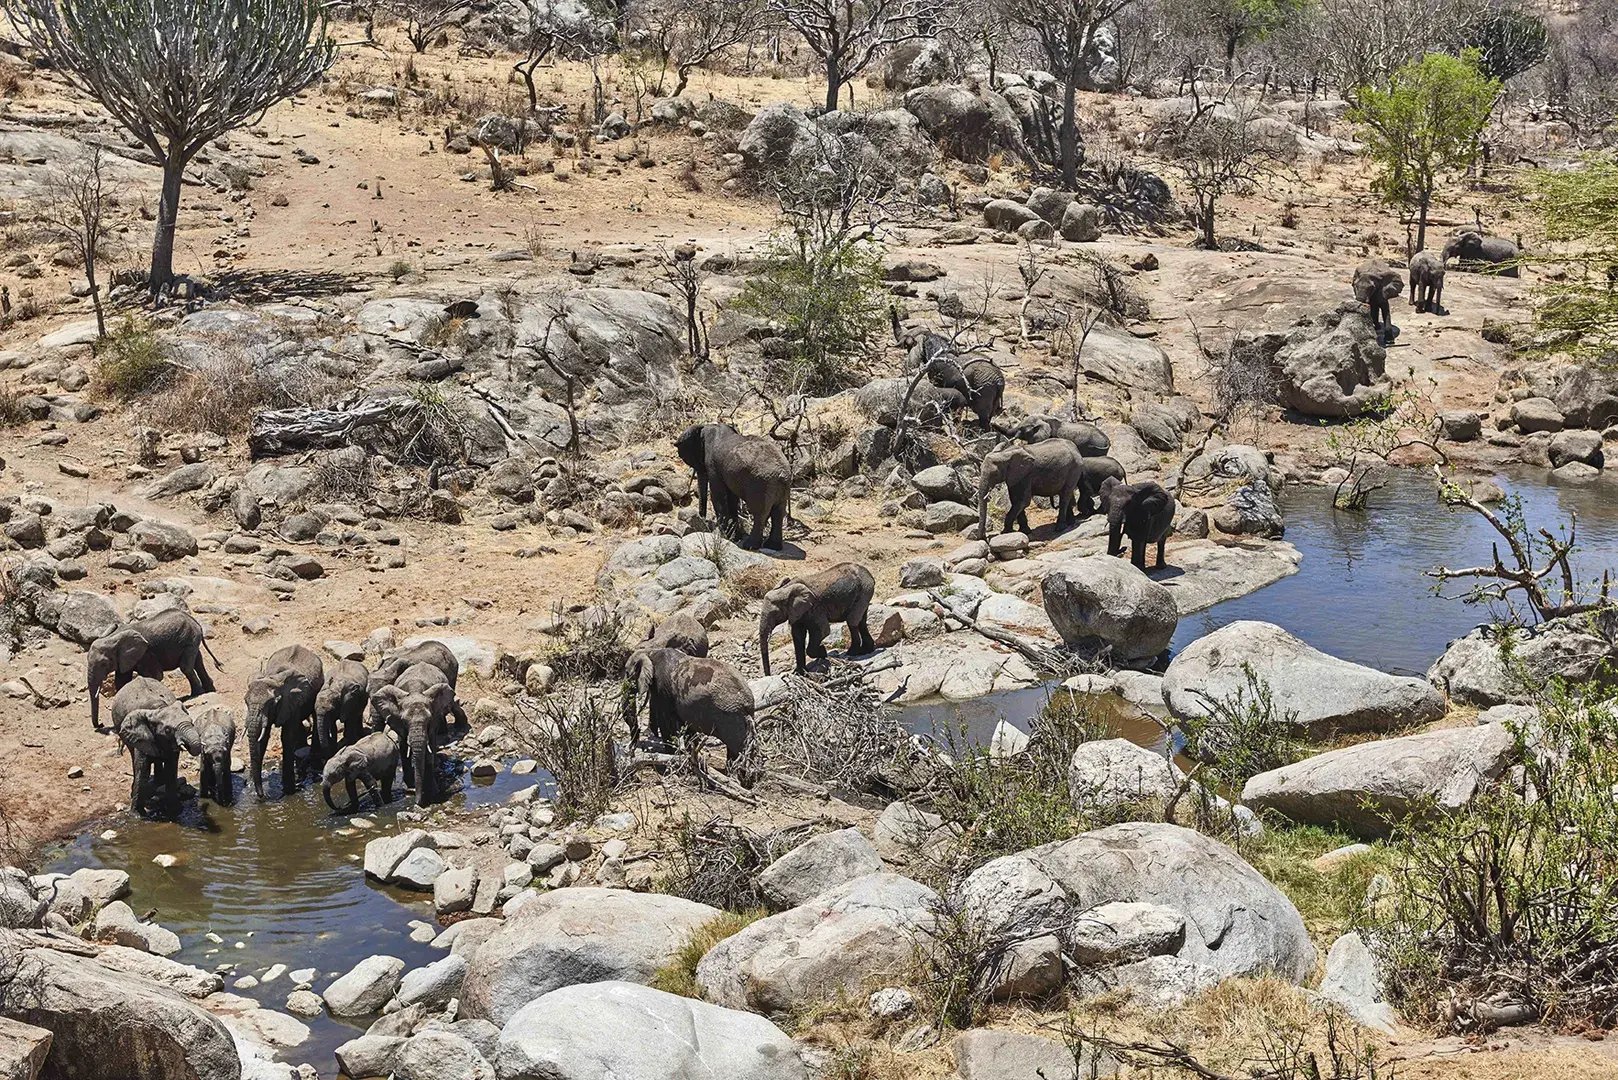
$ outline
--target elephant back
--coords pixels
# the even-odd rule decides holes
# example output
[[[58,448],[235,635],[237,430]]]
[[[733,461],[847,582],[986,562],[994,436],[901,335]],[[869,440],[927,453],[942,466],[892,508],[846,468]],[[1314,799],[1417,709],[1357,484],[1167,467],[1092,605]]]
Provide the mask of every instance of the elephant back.
[[[126,716],[137,711],[159,711],[178,703],[173,695],[160,681],[142,676],[137,676],[120,688],[112,699],[111,712],[114,727],[118,726]]]

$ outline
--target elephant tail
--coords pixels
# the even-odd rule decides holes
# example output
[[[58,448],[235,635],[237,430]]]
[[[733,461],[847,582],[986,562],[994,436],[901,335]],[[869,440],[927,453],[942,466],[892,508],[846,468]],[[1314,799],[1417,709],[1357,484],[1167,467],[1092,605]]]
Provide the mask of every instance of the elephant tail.
[[[217,669],[224,670],[223,666],[209,646],[206,637],[203,637],[200,643],[200,647],[205,650]]]

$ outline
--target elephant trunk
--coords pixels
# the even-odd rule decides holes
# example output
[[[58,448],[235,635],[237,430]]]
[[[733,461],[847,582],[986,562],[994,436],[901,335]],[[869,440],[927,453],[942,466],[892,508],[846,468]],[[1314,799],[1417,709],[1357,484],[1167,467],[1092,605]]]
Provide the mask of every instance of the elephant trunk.
[[[766,677],[771,675],[770,658],[770,636],[782,620],[781,614],[771,609],[767,603],[761,614],[759,625],[759,647],[763,673]]]
[[[351,811],[341,809],[335,804],[331,797],[331,789],[334,782],[327,780],[323,780],[320,786],[322,797],[330,809],[335,813],[346,813]]]
[[[416,802],[418,806],[426,806],[431,802],[431,796],[429,790],[435,779],[433,764],[427,733],[424,725],[413,725],[410,740],[410,753],[416,773]]]
[[[988,500],[994,485],[989,471],[985,468],[980,474],[977,499],[978,519],[980,531],[980,539],[985,541],[989,538],[988,527]]]
[[[194,722],[186,720],[176,726],[176,738],[180,746],[191,756],[200,758],[203,753],[203,749],[199,734]]]
[[[250,777],[256,794],[262,798],[263,792],[262,772],[266,738],[265,721],[261,713],[255,710],[250,710],[245,721],[245,731],[249,742],[250,764]]]
[[[98,731],[102,729],[99,719],[99,709],[100,681],[95,679],[92,674],[88,684],[91,716],[93,728]]]

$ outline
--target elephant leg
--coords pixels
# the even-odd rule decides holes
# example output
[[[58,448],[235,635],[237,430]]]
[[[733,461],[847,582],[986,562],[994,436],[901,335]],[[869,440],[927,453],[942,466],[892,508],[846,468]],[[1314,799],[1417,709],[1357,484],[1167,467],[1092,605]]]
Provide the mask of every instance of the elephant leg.
[[[345,787],[348,798],[348,805],[351,811],[356,811],[360,808],[359,803],[359,796],[356,781],[352,778],[345,779]]]
[[[131,750],[132,780],[130,802],[131,810],[138,815],[142,812],[142,800],[146,767],[145,757],[141,752]]]
[[[751,503],[748,508],[752,521],[748,540],[742,545],[748,550],[759,550],[763,545],[766,522],[766,516],[763,512],[763,505],[756,503]]]
[[[393,776],[391,773],[383,779],[381,785],[383,804],[391,803],[393,799],[393,793],[394,783]]]
[[[1442,315],[1446,313],[1442,306],[1441,299],[1443,288],[1443,281],[1441,278],[1432,286],[1428,310],[1433,314]]]
[[[1131,561],[1136,568],[1144,572],[1146,568],[1145,554],[1146,550],[1146,544],[1144,535],[1131,536]]]
[[[181,666],[181,671],[188,683],[189,689],[189,697],[195,697],[211,691],[212,687],[205,685],[204,679],[199,676],[200,658],[193,658],[191,661]]]
[[[769,539],[766,546],[772,550],[779,551],[783,549],[784,543],[783,535],[786,512],[786,505],[782,504],[775,507],[770,513],[771,527]]]
[[[699,516],[706,517],[708,512],[709,490],[709,482],[706,476],[700,473],[697,476],[697,482],[699,502]],[[716,496],[714,501],[717,509],[718,500]]]
[[[1072,527],[1076,522],[1074,516],[1074,498],[1072,490],[1066,490],[1061,493],[1059,500],[1057,527],[1058,532],[1062,532]]]
[[[1165,564],[1166,532],[1157,539],[1156,568],[1161,569]]]
[[[292,791],[297,785],[296,751],[302,742],[301,733],[294,730],[298,722],[289,719],[281,725],[281,744],[282,756],[281,767],[283,792]]]
[[[875,650],[867,626],[867,619],[863,616],[856,621],[847,622],[850,644],[849,655],[865,655]]]
[[[806,672],[808,647],[807,638],[807,627],[800,624],[793,624],[791,630],[795,653],[796,673],[801,674]]]

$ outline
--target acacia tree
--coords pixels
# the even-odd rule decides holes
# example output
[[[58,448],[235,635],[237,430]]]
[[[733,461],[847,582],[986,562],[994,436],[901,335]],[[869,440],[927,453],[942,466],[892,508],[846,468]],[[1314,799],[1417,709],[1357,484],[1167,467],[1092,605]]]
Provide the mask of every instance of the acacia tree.
[[[1082,155],[1077,126],[1076,94],[1085,73],[1085,66],[1095,51],[1096,37],[1102,26],[1126,8],[1131,0],[1010,0],[1005,9],[1006,16],[1033,34],[1039,44],[1049,71],[1058,76],[1064,87],[1063,114],[1059,134],[1060,166],[1063,186],[1070,190],[1076,188]]]
[[[1382,166],[1375,188],[1387,202],[1414,208],[1417,215],[1416,251],[1424,248],[1428,213],[1441,173],[1471,165],[1479,151],[1479,137],[1499,96],[1500,82],[1484,75],[1477,67],[1477,53],[1470,49],[1460,57],[1433,53],[1401,66],[1382,87],[1361,87],[1352,117],[1361,127],[1369,154]]]
[[[161,162],[162,187],[148,279],[153,299],[173,280],[174,237],[184,170],[196,154],[214,139],[256,120],[272,105],[306,88],[322,76],[335,58],[335,43],[328,37],[326,8],[322,0],[0,0],[0,7],[51,63],[67,72]]]
[[[98,337],[106,337],[105,319],[98,276],[98,258],[107,240],[107,215],[109,200],[101,147],[92,147],[83,158],[54,172],[47,181],[45,202],[38,220],[59,240],[69,245],[79,260],[85,275],[96,318]]]
[[[896,45],[936,34],[946,11],[944,0],[768,0],[771,11],[801,36],[811,51],[820,59],[826,75],[826,110],[837,110],[842,87],[864,72],[879,55]]]
[[[455,23],[470,8],[469,0],[389,0],[388,6],[405,24],[406,36],[416,53],[424,53],[439,33]]]

